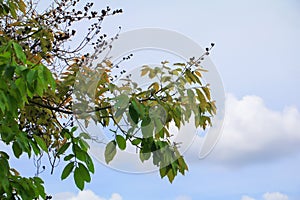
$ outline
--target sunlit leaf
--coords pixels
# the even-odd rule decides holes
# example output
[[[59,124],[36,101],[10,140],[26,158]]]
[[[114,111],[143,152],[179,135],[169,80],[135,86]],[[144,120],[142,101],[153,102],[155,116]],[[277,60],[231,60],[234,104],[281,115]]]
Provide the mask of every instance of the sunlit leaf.
[[[125,150],[126,146],[126,140],[124,139],[125,138],[120,135],[117,135],[116,137],[116,141],[118,145],[118,146],[121,150]]]
[[[74,168],[75,164],[74,166],[74,162],[71,162],[67,164],[63,170],[63,171],[61,175],[61,179],[63,180],[67,178],[70,174]]]
[[[82,169],[81,171],[79,167],[76,167],[74,171],[74,180],[77,187],[81,190],[85,189],[84,188],[84,180],[85,180],[81,173],[82,173]]]

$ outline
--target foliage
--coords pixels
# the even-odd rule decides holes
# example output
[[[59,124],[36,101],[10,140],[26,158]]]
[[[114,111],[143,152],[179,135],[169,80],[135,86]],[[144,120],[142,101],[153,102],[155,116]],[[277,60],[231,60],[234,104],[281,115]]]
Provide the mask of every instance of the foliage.
[[[11,146],[14,157],[19,158],[23,154],[27,154],[29,158],[48,155],[52,173],[58,161],[65,161],[66,165],[61,175],[61,179],[65,179],[72,174],[77,187],[82,190],[86,182],[91,182],[91,174],[95,171],[92,159],[88,152],[89,147],[87,140],[92,139],[87,132],[79,134],[74,124],[75,119],[83,119],[88,127],[90,118],[105,128],[112,125],[116,128],[110,130],[115,138],[106,145],[105,154],[105,159],[108,164],[117,153],[116,149],[125,150],[128,144],[138,148],[141,162],[153,158],[153,163],[159,167],[161,177],[167,176],[171,183],[178,172],[184,174],[188,167],[178,149],[178,145],[171,142],[172,133],[168,132],[172,122],[179,128],[193,116],[195,120],[195,126],[205,128],[211,124],[210,120],[216,111],[215,105],[210,96],[209,85],[203,85],[201,78],[203,70],[199,65],[201,61],[210,49],[198,59],[192,58],[188,63],[176,63],[170,67],[168,62],[163,62],[161,67],[154,67],[144,66],[141,71],[141,76],[147,76],[154,81],[145,90],[127,76],[122,87],[115,84],[112,74],[115,65],[106,59],[100,64],[102,68],[92,69],[89,64],[94,61],[96,55],[111,47],[112,43],[118,37],[107,38],[106,34],[102,33],[101,24],[106,17],[120,13],[121,9],[112,10],[108,7],[98,12],[92,10],[93,3],[87,3],[81,11],[77,9],[78,0],[62,0],[57,2],[40,14],[36,8],[36,4],[32,1],[14,0],[0,0],[0,134],[1,143]],[[38,176],[42,171],[40,162],[36,162],[36,177],[22,177],[18,171],[10,167],[8,153],[0,150],[0,199],[20,199],[51,198],[45,194],[44,183]],[[91,26],[84,37],[77,39],[81,41],[74,49],[67,45],[76,36],[76,30],[72,29],[73,24],[86,21],[90,21]],[[92,45],[96,52],[91,55],[85,53],[86,45]],[[92,83],[97,90],[88,91]],[[85,101],[93,101],[91,105],[85,105]],[[107,97],[108,93],[114,94],[112,98]],[[72,98],[73,94],[76,98],[76,103]],[[138,135],[139,130],[143,135]]]

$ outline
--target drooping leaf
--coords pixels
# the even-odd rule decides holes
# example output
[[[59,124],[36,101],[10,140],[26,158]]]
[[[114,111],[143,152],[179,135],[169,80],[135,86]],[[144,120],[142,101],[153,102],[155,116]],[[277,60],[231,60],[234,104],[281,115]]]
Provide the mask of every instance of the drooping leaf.
[[[26,77],[27,79],[27,83],[28,81],[29,86],[32,86],[33,82],[36,80],[37,76],[36,75],[37,71],[35,70],[29,70]]]
[[[71,162],[67,164],[63,170],[62,174],[61,175],[61,180],[63,180],[67,178],[70,174],[74,168],[75,167],[74,162]]]
[[[81,175],[81,177],[85,180],[83,181],[90,182],[91,180],[91,178],[88,170],[82,163],[78,163],[78,170]]]
[[[57,155],[60,155],[64,153],[69,147],[71,143],[70,142],[66,142],[68,143],[63,144],[59,149],[57,153]]]
[[[144,138],[152,137],[154,129],[154,124],[152,120],[148,117],[147,117],[143,119],[141,125],[142,134]]]
[[[41,137],[34,135],[33,136],[35,140],[39,146],[43,151],[48,152],[48,150],[47,146],[45,142]]]
[[[89,171],[92,173],[96,172],[95,171],[93,162],[90,156],[87,154],[85,163],[86,163],[87,166]]]
[[[211,99],[210,92],[208,87],[210,86],[208,85],[204,86],[206,87],[202,87],[203,90],[208,100],[210,100]]]
[[[175,174],[173,170],[171,169],[169,169],[167,173],[168,181],[169,179],[170,183],[172,183],[176,175]]]
[[[13,152],[16,157],[19,158],[22,153],[22,149],[19,145],[17,141],[14,141],[13,145],[12,146]]]
[[[168,170],[167,166],[163,166],[165,167],[161,167],[159,170],[161,178],[165,177],[167,174],[167,170]]]
[[[106,145],[105,152],[105,160],[107,164],[113,159],[116,154],[116,143],[113,139],[113,141],[111,141]]]
[[[135,124],[137,124],[139,120],[139,113],[138,112],[132,104],[130,104],[129,109],[129,114],[132,120]]]
[[[90,146],[89,145],[85,140],[81,139],[79,140],[79,144],[83,151],[87,152],[87,150],[88,150]]]
[[[17,43],[13,42],[13,45],[17,58],[24,63],[26,63],[26,56],[24,52],[22,47]]]
[[[72,150],[77,159],[79,159],[79,160],[84,162],[86,160],[86,156],[88,154],[76,144],[73,143]]]
[[[143,162],[150,159],[151,155],[151,152],[146,152],[142,150],[144,149],[142,149],[139,154],[139,157],[142,162]]]
[[[85,189],[84,188],[84,182],[85,178],[83,177],[81,173],[83,171],[78,167],[76,167],[74,171],[74,180],[77,187],[81,190]]]

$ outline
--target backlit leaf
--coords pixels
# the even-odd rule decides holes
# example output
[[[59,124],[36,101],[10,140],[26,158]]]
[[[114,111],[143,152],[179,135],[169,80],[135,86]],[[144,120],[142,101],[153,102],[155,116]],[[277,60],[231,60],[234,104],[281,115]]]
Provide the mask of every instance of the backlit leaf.
[[[47,146],[45,142],[41,137],[34,135],[33,136],[35,140],[39,146],[43,151],[48,152],[48,150]]]
[[[105,160],[107,164],[113,159],[116,154],[116,143],[114,140],[110,142],[106,145],[105,152]]]
[[[22,47],[17,43],[13,42],[13,45],[17,58],[24,63],[26,62],[26,56],[24,52]]]

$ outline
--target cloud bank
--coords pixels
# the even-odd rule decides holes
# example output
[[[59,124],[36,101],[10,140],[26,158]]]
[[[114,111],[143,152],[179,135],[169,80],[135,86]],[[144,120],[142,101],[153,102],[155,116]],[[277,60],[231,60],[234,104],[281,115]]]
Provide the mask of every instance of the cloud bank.
[[[279,192],[275,192],[271,193],[268,192],[262,195],[263,200],[289,200],[289,197],[286,195]],[[255,200],[257,199],[248,196],[244,196],[240,199],[243,200]]]
[[[224,122],[223,133],[215,148],[207,159],[214,161],[232,165],[242,165],[284,158],[293,154],[299,153],[300,139],[300,111],[295,107],[290,106],[285,108],[281,111],[276,111],[268,108],[260,97],[256,96],[246,96],[241,99],[237,99],[234,95],[228,94],[226,100],[226,113]],[[198,142],[196,141],[192,148],[195,151],[199,152],[200,139]]]
[[[81,191],[76,195],[72,193],[64,192],[66,193],[59,193],[55,195],[54,195],[53,199],[58,200],[93,200],[122,200],[122,196],[121,195],[117,193],[113,193],[109,199],[97,196],[93,191],[89,190],[84,190],[82,191]]]

